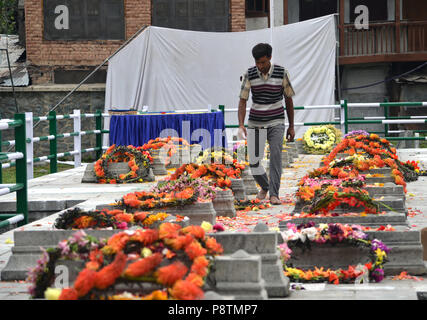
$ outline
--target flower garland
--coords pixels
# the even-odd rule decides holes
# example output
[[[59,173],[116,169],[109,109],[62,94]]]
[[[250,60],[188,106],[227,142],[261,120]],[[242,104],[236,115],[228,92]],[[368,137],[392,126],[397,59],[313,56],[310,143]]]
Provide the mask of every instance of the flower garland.
[[[174,137],[168,136],[170,137],[164,138],[157,137],[159,138],[149,140],[147,143],[137,149],[144,150],[149,151],[151,154],[153,150],[165,149],[167,156],[165,160],[165,165],[168,165],[172,156],[177,152],[177,144],[184,146],[190,146],[188,142],[184,138]]]
[[[92,239],[90,244],[93,248],[81,259],[86,262],[85,267],[79,274],[76,279],[73,287],[62,289],[49,289],[51,297],[61,300],[94,299],[121,299],[130,296],[120,291],[115,285],[127,284],[133,288],[135,284],[151,282],[158,285],[148,296],[141,286],[132,294],[132,298],[191,300],[202,299],[204,295],[202,287],[208,274],[214,256],[222,254],[223,250],[222,246],[216,242],[215,238],[208,237],[202,227],[193,225],[183,228],[177,224],[163,223],[158,230],[142,229],[118,233],[109,238],[106,242],[97,242]],[[64,252],[75,252],[80,250],[80,246],[74,246],[68,241],[64,241],[61,246],[50,250],[52,254],[38,262],[38,266],[32,271],[29,280],[34,283],[31,289],[31,293],[34,298],[41,298],[43,293],[48,293],[48,288],[53,282],[55,277],[53,271],[56,261],[63,256]],[[83,232],[79,235],[86,242],[85,249],[89,242],[88,237]]]
[[[360,134],[356,136],[352,135],[340,142],[337,146],[324,160],[324,164],[327,166],[332,162],[338,153],[342,152],[347,153],[352,156],[356,154],[366,154],[365,159],[360,158],[357,169],[363,171],[375,168],[381,168],[387,166],[392,169],[391,176],[393,177],[396,184],[402,185],[406,194],[406,182],[417,180],[418,176],[414,168],[407,166],[397,159],[396,148],[391,146],[389,141],[375,134],[365,135]]]
[[[156,193],[167,193],[180,191],[184,190],[188,188],[193,188],[198,193],[198,202],[208,201],[212,201],[215,197],[217,192],[217,188],[209,183],[210,182],[199,178],[193,178],[187,175],[182,175],[175,180],[162,180],[158,182],[156,186],[149,191]]]
[[[253,211],[257,211],[272,207],[272,206],[268,201],[267,203],[262,201],[258,199],[254,199],[250,200],[235,200],[234,205],[236,210]]]
[[[193,187],[188,187],[183,190],[178,192],[173,191],[171,192],[163,192],[159,193],[153,192],[135,192],[124,195],[121,200],[117,201],[115,204],[121,209],[125,210],[128,212],[143,210],[150,210],[168,207],[181,206],[193,203],[197,201],[198,197],[198,193]]]
[[[327,125],[323,126],[318,126],[310,127],[305,133],[303,137],[303,147],[305,151],[311,154],[325,154],[331,151],[334,144],[338,143],[341,139],[341,134],[340,130],[331,125]]]
[[[279,246],[284,267],[284,274],[289,277],[292,281],[299,282],[323,282],[327,281],[334,284],[354,282],[358,279],[361,281],[371,281],[380,282],[384,277],[384,265],[387,261],[387,254],[391,251],[386,245],[377,239],[369,240],[368,235],[363,232],[361,226],[355,225],[350,226],[337,223],[321,224],[316,228],[314,222],[298,225],[288,223],[288,230],[281,233],[284,243]],[[335,244],[348,244],[354,246],[366,247],[370,249],[370,262],[363,265],[353,266],[349,266],[347,270],[340,269],[334,270],[315,267],[315,270],[302,270],[285,264],[291,258],[292,248],[298,246],[310,250],[311,248],[311,242],[322,244],[328,243]]]
[[[170,215],[164,212],[154,213],[140,211],[132,213],[127,213],[122,210],[106,210],[108,209],[89,211],[85,211],[79,208],[75,208],[63,212],[55,221],[54,227],[57,229],[103,229],[107,228],[118,229],[127,229],[134,226],[146,227],[150,227],[157,221],[163,221]],[[176,218],[177,223],[185,218],[180,216]]]
[[[144,177],[140,175],[140,168],[143,167],[147,169],[151,167],[153,160],[149,153],[145,151],[140,151],[136,148],[132,146],[121,146],[111,145],[106,151],[97,162],[96,160],[94,167],[95,174],[98,180],[98,183],[106,183],[115,184],[117,183],[142,182]],[[119,162],[128,162],[130,170],[127,174],[121,174],[117,176],[109,172],[109,163],[116,163]]]
[[[222,188],[231,187],[231,179],[235,179],[240,178],[241,174],[245,167],[243,164],[239,164],[236,159],[233,160],[233,166],[227,166],[223,164],[214,163],[210,164],[195,164],[197,163],[183,164],[181,167],[177,168],[175,172],[166,179],[175,180],[179,178],[183,175],[188,175],[193,179],[200,178],[206,181],[212,181],[214,186]]]

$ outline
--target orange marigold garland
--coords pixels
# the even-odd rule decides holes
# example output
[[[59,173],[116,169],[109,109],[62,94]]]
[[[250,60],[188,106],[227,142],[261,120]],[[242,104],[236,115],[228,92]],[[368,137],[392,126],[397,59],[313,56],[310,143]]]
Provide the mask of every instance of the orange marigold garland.
[[[55,275],[52,271],[57,260],[66,255],[75,255],[76,251],[86,251],[84,255],[79,254],[86,266],[79,274],[72,288],[64,288],[60,294],[61,299],[129,299],[133,300],[150,299],[203,299],[203,287],[213,256],[223,253],[222,246],[213,238],[206,235],[203,229],[198,226],[191,226],[183,228],[179,225],[171,223],[162,223],[158,230],[141,229],[117,233],[105,241],[96,242],[97,240],[82,233],[78,234],[69,242],[61,242],[61,246],[53,250],[54,254],[48,259],[42,259],[36,273],[31,279],[45,279],[42,286],[40,282],[35,281],[36,288],[31,291],[43,293],[54,280]],[[115,289],[118,284],[134,282],[149,282],[161,284],[165,289],[151,292],[126,293],[116,294]]]
[[[133,146],[119,146],[113,145],[106,150],[106,152],[95,163],[94,168],[95,174],[98,180],[98,183],[107,183],[114,184],[119,183],[142,182],[144,178],[142,174],[141,168],[150,169],[153,159],[147,151],[140,150]],[[117,163],[119,162],[128,162],[130,170],[127,174],[113,175],[115,174],[110,173],[108,168],[110,163]]]

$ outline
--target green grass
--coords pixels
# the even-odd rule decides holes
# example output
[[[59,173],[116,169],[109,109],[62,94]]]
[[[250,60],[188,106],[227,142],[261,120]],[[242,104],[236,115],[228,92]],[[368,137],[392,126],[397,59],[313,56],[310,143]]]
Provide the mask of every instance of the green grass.
[[[3,184],[12,184],[16,183],[16,170],[15,166],[10,168],[4,169],[2,170],[3,180]],[[40,177],[49,174],[49,164],[44,164],[42,165],[38,165],[34,166],[34,178]],[[58,163],[57,168],[58,166],[58,172],[65,171],[74,168],[74,166],[65,164]]]
[[[422,148],[427,148],[427,141],[420,140],[419,147]],[[420,137],[424,137],[427,136],[427,133],[423,132],[421,134],[420,132]]]

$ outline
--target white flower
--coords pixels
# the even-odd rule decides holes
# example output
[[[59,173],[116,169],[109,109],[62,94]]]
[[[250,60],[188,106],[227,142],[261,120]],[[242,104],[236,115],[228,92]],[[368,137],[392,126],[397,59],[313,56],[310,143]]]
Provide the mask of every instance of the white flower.
[[[309,228],[304,229],[300,232],[303,234],[307,236],[309,240],[313,241],[317,233],[317,231],[315,227],[311,227]]]

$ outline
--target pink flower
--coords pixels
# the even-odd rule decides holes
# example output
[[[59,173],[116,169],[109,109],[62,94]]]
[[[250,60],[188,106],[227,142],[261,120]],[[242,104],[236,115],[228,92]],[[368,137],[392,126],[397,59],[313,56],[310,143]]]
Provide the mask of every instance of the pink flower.
[[[225,229],[223,225],[219,223],[218,223],[214,225],[213,228],[215,231],[220,232],[225,231]]]

